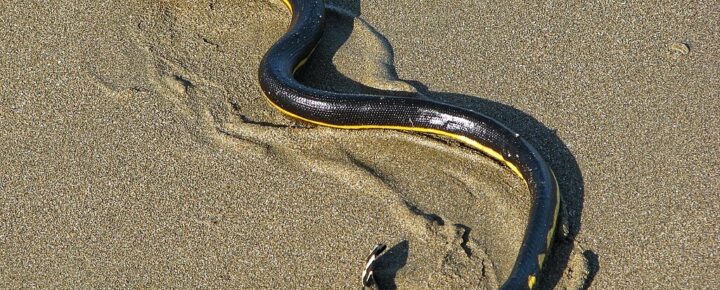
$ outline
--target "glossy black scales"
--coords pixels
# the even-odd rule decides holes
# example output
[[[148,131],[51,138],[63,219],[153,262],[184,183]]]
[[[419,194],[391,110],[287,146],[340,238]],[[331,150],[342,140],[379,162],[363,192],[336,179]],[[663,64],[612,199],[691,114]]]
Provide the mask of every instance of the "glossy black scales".
[[[303,85],[294,79],[294,73],[298,66],[302,65],[319,41],[324,28],[324,3],[320,0],[284,0],[292,12],[292,21],[287,33],[274,44],[265,55],[259,67],[259,81],[264,94],[272,106],[290,117],[319,125],[345,129],[389,129],[424,132],[448,136],[482,152],[504,164],[524,179],[534,199],[522,244],[512,272],[501,288],[506,289],[529,289],[535,285],[551,245],[556,225],[559,206],[559,193],[554,175],[539,153],[525,139],[491,118],[475,112],[446,104],[423,99],[376,95],[339,93],[320,90]]]

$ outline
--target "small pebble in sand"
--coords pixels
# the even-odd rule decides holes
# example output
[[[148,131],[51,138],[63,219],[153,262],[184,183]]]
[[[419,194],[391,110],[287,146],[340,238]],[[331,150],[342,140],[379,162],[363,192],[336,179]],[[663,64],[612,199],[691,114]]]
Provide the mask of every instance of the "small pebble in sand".
[[[684,43],[680,42],[673,42],[669,47],[669,49],[672,53],[680,55],[687,55],[690,51],[690,49],[688,45]]]

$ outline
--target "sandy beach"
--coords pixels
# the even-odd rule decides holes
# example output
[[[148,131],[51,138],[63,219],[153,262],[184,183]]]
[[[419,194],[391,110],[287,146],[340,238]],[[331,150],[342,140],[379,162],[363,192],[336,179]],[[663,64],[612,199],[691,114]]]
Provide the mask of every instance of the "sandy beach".
[[[456,142],[436,136],[379,130],[350,131],[306,126],[287,119],[267,104],[260,92],[256,71],[263,54],[284,32],[290,21],[288,12],[280,0],[204,1],[100,1],[96,3],[60,0],[42,4],[31,1],[0,5],[0,258],[0,285],[9,288],[109,288],[358,289],[366,256],[376,243],[387,243],[389,249],[378,262],[377,278],[380,289],[497,289],[511,271],[525,228],[531,200],[523,181],[497,162]],[[562,194],[561,224],[548,265],[540,279],[539,289],[712,289],[720,284],[720,32],[720,4],[671,1],[662,5],[618,2],[598,4],[538,4],[473,1],[386,1],[328,0],[327,28],[316,52],[296,75],[305,85],[333,91],[406,95],[412,92],[489,115],[526,137],[545,157],[557,175]]]

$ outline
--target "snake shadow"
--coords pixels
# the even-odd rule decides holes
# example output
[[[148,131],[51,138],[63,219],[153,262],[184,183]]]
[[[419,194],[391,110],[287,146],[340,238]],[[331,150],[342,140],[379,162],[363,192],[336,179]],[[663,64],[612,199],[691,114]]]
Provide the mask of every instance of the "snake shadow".
[[[395,278],[398,272],[407,262],[409,251],[409,243],[406,239],[399,243],[388,250],[380,256],[376,262],[375,279],[378,289],[387,290],[392,290],[397,289],[397,285],[395,283]]]
[[[555,172],[561,191],[561,227],[556,232],[558,241],[553,245],[552,252],[539,283],[539,289],[553,289],[558,285],[568,264],[574,247],[574,237],[580,230],[584,196],[584,185],[582,173],[573,154],[565,144],[557,135],[555,130],[547,127],[531,116],[511,106],[497,102],[463,94],[433,91],[427,86],[417,81],[403,80],[413,85],[418,92],[425,97],[476,111],[496,119],[522,135],[541,152]],[[362,21],[383,44],[390,56],[390,60],[385,69],[390,77],[398,79],[392,59],[393,53],[392,46],[384,36],[358,17],[361,9],[360,0],[334,0],[328,2],[326,30],[316,50],[306,65],[301,68],[296,76],[300,81],[314,87],[324,89],[331,83],[334,90],[352,93],[383,94],[406,96],[416,94],[405,92],[396,92],[377,89],[358,82],[340,73],[333,63],[333,59],[342,46],[347,42],[353,32],[355,21]],[[585,251],[582,255],[586,258],[589,272],[583,288],[588,288],[599,269],[598,256],[591,251]],[[383,284],[392,289],[394,274],[380,278]],[[389,263],[396,266],[391,273],[396,273],[403,264]],[[402,252],[407,256],[407,241]],[[403,247],[401,243],[389,251],[399,247]]]

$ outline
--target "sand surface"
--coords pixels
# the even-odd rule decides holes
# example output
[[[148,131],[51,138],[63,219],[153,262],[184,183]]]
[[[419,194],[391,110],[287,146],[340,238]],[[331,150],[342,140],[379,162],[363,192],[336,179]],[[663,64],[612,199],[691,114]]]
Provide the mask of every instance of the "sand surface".
[[[41,4],[28,1],[0,5],[0,262],[0,283],[10,288],[209,287],[222,288],[357,288],[365,257],[376,243],[385,242],[391,247],[379,264],[378,281],[384,289],[497,288],[509,273],[522,237],[530,201],[523,183],[496,162],[453,142],[431,136],[388,131],[348,131],[306,127],[283,118],[262,99],[255,71],[262,56],[289,24],[288,13],[278,0],[237,1],[57,1]],[[392,90],[401,95],[417,91],[425,96],[480,111],[502,121],[535,144],[557,172],[563,195],[562,227],[541,285],[543,289],[710,289],[720,284],[720,23],[720,5],[712,3],[669,2],[663,5],[616,3],[596,4],[535,4],[470,1],[343,1],[331,1],[326,33],[315,55],[297,75],[306,84],[330,90],[362,93]]]

